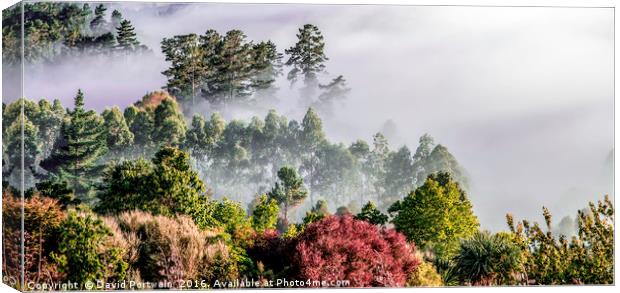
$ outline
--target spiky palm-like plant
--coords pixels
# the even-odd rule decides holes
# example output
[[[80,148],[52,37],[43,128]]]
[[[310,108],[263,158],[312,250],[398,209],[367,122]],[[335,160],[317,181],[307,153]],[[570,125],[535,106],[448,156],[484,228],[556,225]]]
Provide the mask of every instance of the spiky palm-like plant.
[[[488,232],[478,232],[471,238],[461,242],[459,253],[454,260],[457,275],[462,282],[474,285],[490,285],[511,284],[514,276],[521,266],[522,259],[520,249],[509,237],[509,235],[501,233],[495,234],[491,234]]]

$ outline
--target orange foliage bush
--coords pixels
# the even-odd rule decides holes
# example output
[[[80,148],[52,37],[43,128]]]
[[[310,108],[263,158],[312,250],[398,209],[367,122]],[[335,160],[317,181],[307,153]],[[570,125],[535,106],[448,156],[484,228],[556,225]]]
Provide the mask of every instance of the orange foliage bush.
[[[125,248],[126,254],[125,260],[130,264],[130,278],[153,282],[167,281],[177,288],[183,285],[180,281],[189,280],[206,280],[207,285],[216,279],[225,280],[235,278],[238,274],[235,264],[231,261],[228,248],[221,240],[217,239],[215,231],[204,231],[199,229],[190,217],[185,216],[167,217],[160,215],[156,216],[140,211],[133,211],[123,213],[113,218],[109,217],[105,221],[117,237],[113,240],[118,246]]]
[[[168,93],[167,91],[155,91],[149,93],[144,96],[143,96],[141,100],[135,103],[137,107],[142,109],[145,110],[148,108],[154,109],[155,108],[164,100],[167,98],[171,99],[175,101],[176,101],[176,98]]]
[[[66,216],[57,200],[42,196],[37,193],[23,201],[23,211],[24,231],[23,235],[24,245],[24,276],[25,282],[46,283],[53,283],[61,280],[62,276],[49,258],[49,253],[57,247],[55,233]],[[3,209],[3,274],[17,281],[21,280],[21,232],[22,200],[14,195],[9,190],[4,190],[2,203]]]

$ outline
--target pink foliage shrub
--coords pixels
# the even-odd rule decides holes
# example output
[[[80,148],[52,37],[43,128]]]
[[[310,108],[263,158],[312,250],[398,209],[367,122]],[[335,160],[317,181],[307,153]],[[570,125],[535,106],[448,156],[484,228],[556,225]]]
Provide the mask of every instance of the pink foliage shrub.
[[[412,243],[408,243],[403,235],[392,229],[380,228],[365,221],[355,220],[350,214],[341,216],[331,216],[311,224],[304,230],[296,241],[295,254],[292,260],[296,265],[299,279],[306,279],[330,282],[340,280],[349,280],[349,287],[367,287],[371,286],[400,287],[405,285],[408,275],[422,262],[415,254],[415,248]]]

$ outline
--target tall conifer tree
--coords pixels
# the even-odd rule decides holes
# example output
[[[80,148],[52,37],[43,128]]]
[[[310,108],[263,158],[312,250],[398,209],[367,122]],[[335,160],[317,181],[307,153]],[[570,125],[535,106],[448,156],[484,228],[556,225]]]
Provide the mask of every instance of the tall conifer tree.
[[[245,34],[239,30],[231,30],[226,33],[220,45],[219,54],[219,58],[217,64],[217,80],[220,85],[221,92],[220,94],[222,101],[231,101],[240,97],[245,97],[251,94],[250,89],[251,84],[250,79],[252,72],[252,47],[247,43]]]
[[[162,52],[165,54],[165,60],[171,62],[171,66],[162,73],[169,78],[166,87],[170,93],[180,98],[187,97],[191,97],[192,106],[195,102],[195,98],[200,92],[210,72],[210,68],[206,61],[206,57],[202,42],[203,38],[195,34],[190,34],[186,35],[181,35],[170,38],[165,38],[161,43]]]
[[[274,199],[283,207],[283,219],[288,223],[288,213],[290,209],[297,206],[303,202],[307,195],[307,191],[303,184],[303,180],[292,167],[282,167],[278,172],[278,176],[279,180],[268,194],[269,198]]]
[[[94,13],[95,17],[91,20],[90,25],[91,31],[96,34],[99,34],[104,27],[106,26],[105,13],[107,9],[103,4],[99,4],[99,5],[95,7]]]
[[[99,159],[107,152],[104,123],[102,118],[93,110],[86,110],[84,106],[84,96],[81,90],[78,90],[75,100],[75,106],[73,110],[69,112],[69,119],[64,121],[61,130],[60,138],[56,142],[51,154],[48,158],[41,162],[41,167],[48,171],[54,179],[67,182],[69,187],[82,199],[86,199],[87,195],[95,182],[102,167],[98,164]]]
[[[285,64],[293,67],[288,74],[288,78],[292,83],[296,82],[299,76],[303,76],[305,86],[304,95],[311,96],[318,84],[317,74],[323,71],[325,68],[324,62],[328,60],[324,52],[325,45],[322,34],[317,26],[311,24],[307,24],[300,28],[297,35],[298,41],[293,47],[285,50],[285,53],[290,56]]]
[[[116,36],[119,49],[128,51],[135,50],[140,47],[140,43],[137,38],[137,36],[132,25],[130,21],[126,20],[122,20],[119,27],[117,27],[117,36]]]

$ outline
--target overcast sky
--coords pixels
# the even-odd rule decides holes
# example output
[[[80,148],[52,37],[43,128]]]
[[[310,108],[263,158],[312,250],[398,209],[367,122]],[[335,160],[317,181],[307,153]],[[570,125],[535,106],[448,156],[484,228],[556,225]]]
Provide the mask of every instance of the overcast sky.
[[[203,33],[211,27],[223,33],[231,29],[242,29],[250,40],[273,40],[281,51],[294,44],[298,27],[306,23],[316,24],[325,36],[328,75],[322,76],[323,82],[342,73],[352,89],[348,99],[325,126],[331,139],[347,142],[357,138],[369,139],[389,118],[395,122],[400,144],[407,143],[413,151],[419,137],[427,132],[451,151],[470,174],[473,185],[471,196],[475,209],[485,228],[496,230],[505,228],[504,213],[513,212],[516,218],[540,218],[541,205],[549,206],[556,219],[586,205],[588,200],[600,198],[604,192],[612,192],[611,173],[606,179],[604,165],[613,143],[613,10],[598,8],[542,8],[296,5],[201,4],[167,6],[162,4],[127,3],[117,7],[135,26],[140,39],[155,51],[153,56],[121,61],[74,60],[56,68],[26,69],[26,96],[33,98],[59,98],[68,106],[78,86],[83,89],[87,97],[86,105],[100,109],[113,105],[125,106],[141,97],[146,92],[161,88],[166,82],[161,72],[167,67],[159,49],[160,39],[178,34]],[[282,103],[280,111],[300,119],[303,111],[286,103],[287,98],[294,99],[296,91],[289,89],[285,81],[279,81]]]

